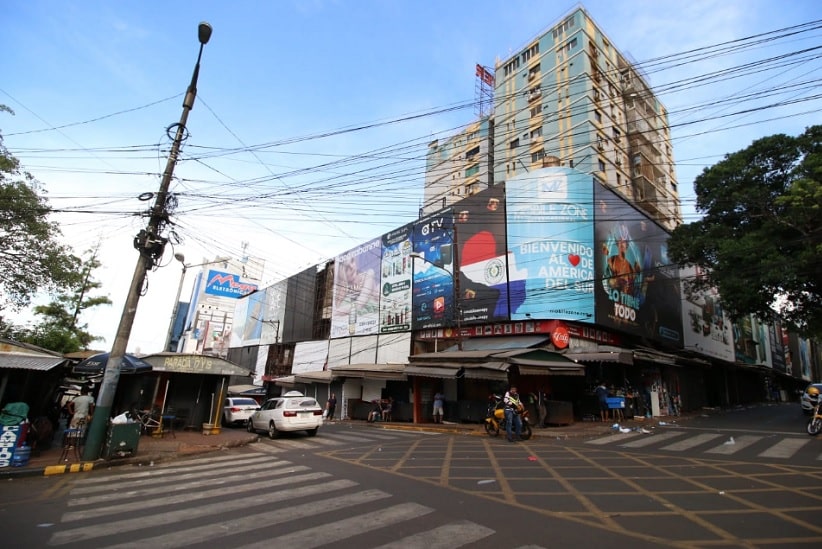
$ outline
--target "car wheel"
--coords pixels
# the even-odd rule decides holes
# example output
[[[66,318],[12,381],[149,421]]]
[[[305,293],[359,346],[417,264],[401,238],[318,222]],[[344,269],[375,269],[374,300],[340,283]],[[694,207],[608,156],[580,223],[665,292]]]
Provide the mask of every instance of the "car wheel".
[[[279,435],[279,433],[273,421],[269,422],[268,433],[270,439],[276,439]]]
[[[229,420],[228,416],[224,415],[223,418],[223,426],[228,427],[232,426],[234,424]]]
[[[316,436],[318,432],[318,428],[313,428],[315,429],[310,429],[306,431],[308,436],[311,437]]]
[[[247,422],[247,431],[252,434],[256,432],[253,425],[252,421],[249,419]]]

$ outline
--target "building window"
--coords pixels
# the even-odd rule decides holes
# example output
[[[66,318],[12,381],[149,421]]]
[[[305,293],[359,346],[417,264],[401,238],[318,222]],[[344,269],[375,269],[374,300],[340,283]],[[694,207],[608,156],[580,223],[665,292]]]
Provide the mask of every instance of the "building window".
[[[571,159],[569,161],[569,166],[570,168],[574,168],[574,161],[575,160]]]
[[[465,177],[468,178],[475,175],[479,172],[479,165],[478,163],[470,167],[465,170]]]
[[[540,161],[545,157],[545,153],[544,149],[540,149],[540,150],[535,152],[531,154],[531,161],[532,163],[536,163]]]
[[[510,142],[509,147],[509,149],[516,149],[518,146],[519,148],[520,141],[519,143],[519,138],[517,138]]]
[[[602,116],[600,111],[596,110],[594,112],[595,120],[599,123],[601,124],[602,122]]]
[[[480,146],[477,146],[465,153],[465,157],[467,161],[473,160],[474,157],[478,154],[480,150]]]
[[[479,190],[479,186],[477,182],[473,182],[466,186],[466,194],[469,195],[475,194]]]
[[[541,114],[542,110],[542,105],[540,104],[536,105],[530,109],[530,117],[533,118]]]
[[[603,160],[599,159],[598,162],[598,171],[603,172],[605,171],[606,167],[605,163]]]
[[[542,137],[543,133],[542,127],[538,127],[530,132],[530,136],[532,140],[533,139],[537,137]]]

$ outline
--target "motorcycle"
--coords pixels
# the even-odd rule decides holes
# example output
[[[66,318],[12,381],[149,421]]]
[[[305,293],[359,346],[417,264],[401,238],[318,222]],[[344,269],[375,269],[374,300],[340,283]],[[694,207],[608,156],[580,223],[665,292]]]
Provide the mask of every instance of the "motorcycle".
[[[490,436],[495,437],[499,436],[500,431],[507,432],[507,427],[505,419],[503,399],[497,395],[491,395],[485,420],[485,427],[486,433]],[[520,404],[520,409],[515,412],[520,415],[522,426],[520,438],[523,440],[531,439],[532,433],[529,417],[529,413],[526,408]]]

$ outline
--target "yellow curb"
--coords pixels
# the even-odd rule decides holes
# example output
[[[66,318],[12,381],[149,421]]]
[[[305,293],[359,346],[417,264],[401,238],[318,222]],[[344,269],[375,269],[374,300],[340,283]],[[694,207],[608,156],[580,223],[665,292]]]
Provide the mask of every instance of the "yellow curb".
[[[77,463],[63,465],[47,466],[44,470],[44,476],[49,476],[59,474],[81,472],[87,472],[93,470],[94,464],[93,462]]]

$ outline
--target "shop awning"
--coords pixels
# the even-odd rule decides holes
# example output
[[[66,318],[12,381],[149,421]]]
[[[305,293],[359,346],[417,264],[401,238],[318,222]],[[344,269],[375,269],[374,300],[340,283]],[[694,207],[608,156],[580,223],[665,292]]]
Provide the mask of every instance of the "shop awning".
[[[215,356],[183,353],[159,353],[143,357],[144,361],[150,364],[155,372],[165,372],[218,375],[243,376],[251,376],[250,371],[224,359]]]
[[[45,355],[35,355],[11,353],[0,353],[0,369],[18,369],[40,371],[48,371],[64,363],[66,360],[60,357]]]
[[[359,364],[344,364],[330,367],[329,369],[335,377],[343,377],[405,381],[407,378],[404,371],[405,364],[393,363],[361,363]]]
[[[585,376],[584,366],[558,366],[554,367],[534,366],[517,365],[520,375],[540,375],[563,376]]]
[[[422,366],[410,365],[405,368],[405,373],[408,375],[424,377],[441,378],[451,378],[456,376],[458,368],[452,368],[429,366]]]
[[[576,362],[592,362],[617,363],[633,365],[633,354],[629,351],[595,351],[593,352],[588,352],[576,353],[570,352],[564,355],[567,358]]]
[[[334,376],[332,371],[324,370],[326,371],[321,371],[303,372],[295,374],[292,376],[297,383],[323,383],[328,384],[333,380]]]

